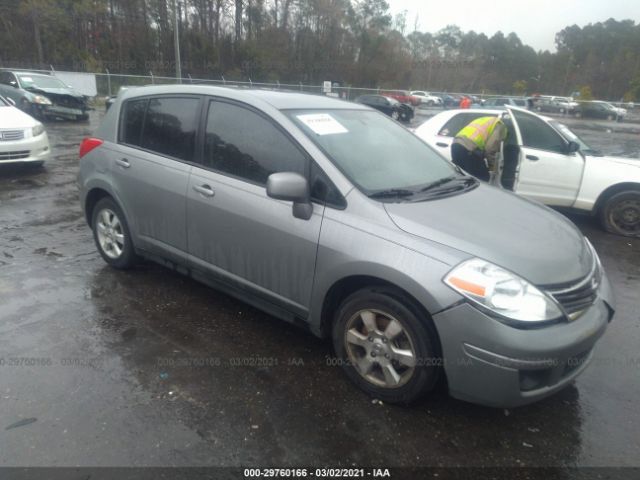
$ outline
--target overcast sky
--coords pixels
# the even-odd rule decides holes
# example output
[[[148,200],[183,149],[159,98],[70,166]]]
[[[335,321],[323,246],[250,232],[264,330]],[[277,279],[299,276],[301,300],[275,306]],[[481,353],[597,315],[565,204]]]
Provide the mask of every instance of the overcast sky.
[[[449,2],[441,0],[387,0],[394,15],[407,9],[407,32],[413,31],[416,15],[419,15],[419,30],[433,33],[450,24],[458,25],[463,31],[474,30],[491,36],[500,29],[505,35],[513,31],[519,36],[522,41],[537,50],[548,50],[555,51],[555,34],[567,26],[575,24],[583,26],[605,20],[612,17],[617,20],[631,19],[640,24],[640,1],[636,0],[496,0],[489,1],[467,0],[457,0]]]

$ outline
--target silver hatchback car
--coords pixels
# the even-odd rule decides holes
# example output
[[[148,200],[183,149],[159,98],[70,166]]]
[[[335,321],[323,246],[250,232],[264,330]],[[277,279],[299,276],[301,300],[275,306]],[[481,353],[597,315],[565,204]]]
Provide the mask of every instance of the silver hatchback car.
[[[316,336],[332,337],[337,359],[353,382],[369,394],[387,402],[408,403],[430,391],[444,374],[451,396],[484,405],[513,407],[535,401],[562,389],[586,368],[594,347],[613,315],[612,292],[595,250],[573,224],[548,208],[479,182],[453,166],[400,124],[365,106],[319,96],[282,92],[171,85],[128,89],[111,107],[94,137],[83,140],[80,150],[80,200],[103,260],[117,268],[131,267],[138,256],[149,258],[239,298],[281,319],[308,327]]]

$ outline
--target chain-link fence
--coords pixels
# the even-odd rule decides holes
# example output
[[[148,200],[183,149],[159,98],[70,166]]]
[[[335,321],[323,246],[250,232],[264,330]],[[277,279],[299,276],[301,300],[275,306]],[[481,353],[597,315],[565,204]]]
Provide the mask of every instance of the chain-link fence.
[[[117,95],[120,87],[140,86],[158,84],[196,84],[222,86],[240,88],[254,88],[275,90],[305,92],[312,94],[326,95],[352,101],[365,94],[383,94],[407,92],[403,89],[381,88],[366,88],[342,85],[337,83],[314,85],[299,83],[281,83],[253,82],[250,78],[246,81],[227,79],[223,77],[216,79],[193,78],[189,75],[182,78],[180,83],[176,77],[162,76],[155,75],[151,72],[147,75],[115,74],[107,72],[91,73],[95,75],[97,98]],[[494,100],[519,98],[524,102],[526,97],[509,94],[498,95],[494,94],[462,92],[445,92],[425,89],[419,91],[432,92],[440,96],[449,97],[445,102],[445,106],[456,107],[460,96],[471,96],[476,104],[488,101],[487,106],[501,107],[500,102],[491,102]],[[586,102],[573,99],[569,100],[574,106],[562,105],[570,99],[566,97],[554,97],[546,96],[541,98],[536,110],[548,113],[571,114],[573,110],[577,110],[576,106]],[[54,74],[86,75],[86,73],[50,70],[18,69],[11,69],[16,70]],[[640,104],[620,101],[606,102],[619,108],[632,109],[640,108]],[[518,106],[528,106],[525,102]],[[455,102],[447,105],[446,102]]]

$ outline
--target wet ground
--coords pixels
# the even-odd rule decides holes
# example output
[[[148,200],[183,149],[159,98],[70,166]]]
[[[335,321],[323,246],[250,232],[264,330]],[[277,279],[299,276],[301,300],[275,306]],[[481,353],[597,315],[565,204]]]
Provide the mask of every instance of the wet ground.
[[[353,388],[339,368],[330,365],[330,345],[227,296],[157,266],[148,263],[126,273],[108,268],[96,251],[78,205],[75,181],[79,141],[94,130],[101,115],[94,113],[90,124],[48,123],[54,157],[45,169],[0,168],[0,465],[181,466],[312,465],[453,466],[640,466],[640,351],[640,241],[604,234],[590,218],[572,217],[598,249],[618,299],[617,316],[596,349],[593,363],[571,387],[540,403],[513,410],[483,408],[454,400],[441,391],[410,408],[379,404]],[[632,133],[610,133],[587,129],[584,138],[607,153],[638,157],[640,137]]]

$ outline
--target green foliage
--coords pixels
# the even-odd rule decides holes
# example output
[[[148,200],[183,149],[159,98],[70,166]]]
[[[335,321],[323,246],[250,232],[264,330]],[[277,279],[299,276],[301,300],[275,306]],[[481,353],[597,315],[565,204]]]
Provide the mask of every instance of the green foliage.
[[[579,90],[579,99],[583,101],[590,101],[594,99],[594,98],[591,87],[589,86],[582,86]]]
[[[527,89],[527,82],[524,80],[518,80],[513,83],[512,88],[514,94],[519,95],[523,95],[526,93]]]
[[[635,102],[640,100],[640,73],[629,83],[629,89],[624,95],[624,101],[629,102]]]
[[[609,20],[584,27],[570,26],[557,34],[558,53],[537,52],[522,42],[515,33],[499,32],[489,36],[450,25],[437,32],[405,31],[410,23],[405,12],[393,18],[386,0],[180,0],[178,12],[183,75],[205,78],[220,78],[260,81],[278,80],[282,83],[319,83],[326,79],[359,86],[422,89],[453,92],[497,92],[567,94],[573,85],[589,85],[596,97],[619,98],[626,92],[628,96],[639,98],[640,26],[629,20],[621,21]],[[175,14],[172,0],[1,0],[0,5],[0,66],[14,66],[96,71],[108,69],[113,73],[170,75],[175,73],[173,39]]]

